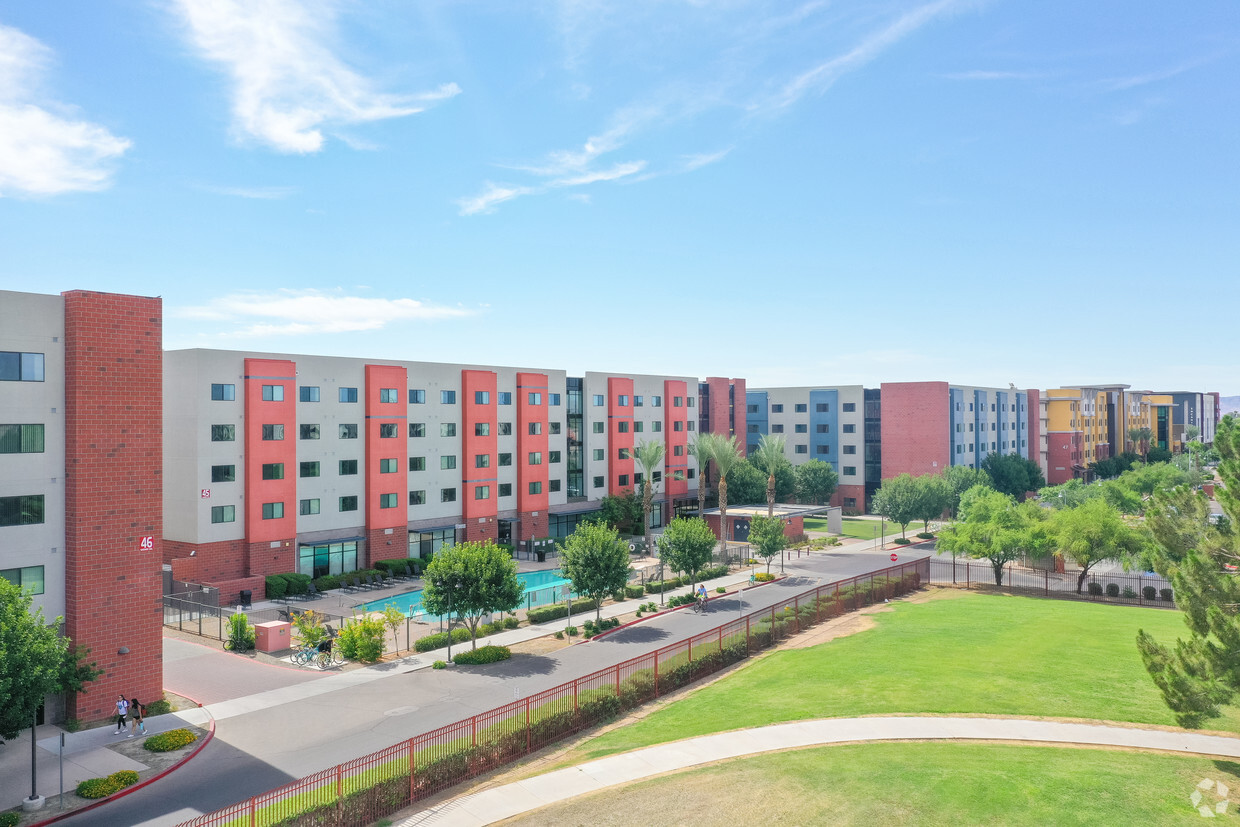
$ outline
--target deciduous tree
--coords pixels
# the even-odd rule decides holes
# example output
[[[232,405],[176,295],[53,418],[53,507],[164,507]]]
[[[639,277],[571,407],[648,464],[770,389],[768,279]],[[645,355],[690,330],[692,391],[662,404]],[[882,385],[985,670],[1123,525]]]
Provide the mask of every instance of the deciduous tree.
[[[949,466],[943,471],[943,476],[950,490],[950,498],[948,504],[948,509],[954,519],[958,515],[960,499],[964,492],[977,485],[983,485],[989,488],[993,488],[989,475],[983,470],[969,466]]]
[[[1030,527],[1034,509],[1040,510],[1035,504],[1029,503],[1026,508],[1019,507],[1013,498],[1003,493],[978,486],[968,491],[962,499],[961,518],[939,532],[936,548],[952,553],[989,561],[992,566],[996,585],[1002,585],[1004,565],[1019,558],[1030,546]]]
[[[696,585],[696,577],[703,567],[710,563],[717,541],[716,536],[703,518],[677,518],[671,521],[659,539],[660,557],[674,571],[681,571],[690,575],[692,585]]]
[[[1081,593],[1090,568],[1105,560],[1128,562],[1136,561],[1149,550],[1149,536],[1147,531],[1127,524],[1117,510],[1102,497],[1094,497],[1085,500],[1077,506],[1056,511],[1052,519],[1052,526],[1057,556],[1080,567],[1076,593]]]
[[[629,560],[627,547],[615,530],[601,523],[587,522],[578,525],[574,532],[561,543],[561,573],[572,582],[573,591],[596,601],[596,620],[601,620],[601,601],[608,595],[623,589],[629,578]]]
[[[991,453],[981,462],[981,467],[991,478],[992,484],[995,489],[1018,500],[1023,498],[1027,492],[1036,491],[1047,485],[1039,464],[1016,454]]]
[[[749,541],[759,556],[766,560],[768,574],[774,556],[779,555],[788,545],[784,530],[785,526],[781,519],[773,517],[764,517],[759,515],[752,518],[750,522]]]
[[[435,554],[424,573],[423,608],[432,615],[449,615],[449,629],[451,625],[451,616],[455,615],[470,629],[472,648],[476,648],[477,629],[483,615],[514,610],[520,603],[523,595],[515,564],[509,552],[488,541],[468,541],[445,547]]]
[[[797,498],[802,502],[820,505],[830,500],[838,485],[838,475],[830,464],[817,459],[812,459],[794,468]]]
[[[900,525],[903,538],[908,523],[917,518],[921,507],[920,486],[912,476],[906,473],[884,481],[874,496],[871,506],[872,511]]]

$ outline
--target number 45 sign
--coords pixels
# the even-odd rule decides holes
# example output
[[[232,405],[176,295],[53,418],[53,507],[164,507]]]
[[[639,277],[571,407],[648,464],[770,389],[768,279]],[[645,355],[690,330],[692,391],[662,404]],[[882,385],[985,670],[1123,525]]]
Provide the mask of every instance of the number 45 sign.
[[[148,535],[140,538],[140,549],[145,551],[153,549],[154,543],[154,537]]]

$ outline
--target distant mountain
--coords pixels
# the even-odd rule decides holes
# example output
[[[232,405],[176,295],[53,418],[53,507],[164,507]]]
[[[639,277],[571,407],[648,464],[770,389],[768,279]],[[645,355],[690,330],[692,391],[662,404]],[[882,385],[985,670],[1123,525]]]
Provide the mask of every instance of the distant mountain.
[[[1240,413],[1240,396],[1228,396],[1226,397],[1220,397],[1221,413],[1223,415],[1230,413]]]

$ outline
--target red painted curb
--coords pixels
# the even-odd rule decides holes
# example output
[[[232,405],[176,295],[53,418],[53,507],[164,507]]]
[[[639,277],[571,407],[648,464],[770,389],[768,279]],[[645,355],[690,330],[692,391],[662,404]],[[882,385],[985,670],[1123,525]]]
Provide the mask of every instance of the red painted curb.
[[[122,798],[157,781],[185,764],[193,758],[214,738],[215,724],[214,717],[209,717],[207,733],[196,748],[177,763],[154,775],[131,786],[77,809],[64,812],[43,821],[36,822],[27,827],[43,827],[94,809],[102,805]],[[202,704],[198,702],[198,707],[202,709]]]

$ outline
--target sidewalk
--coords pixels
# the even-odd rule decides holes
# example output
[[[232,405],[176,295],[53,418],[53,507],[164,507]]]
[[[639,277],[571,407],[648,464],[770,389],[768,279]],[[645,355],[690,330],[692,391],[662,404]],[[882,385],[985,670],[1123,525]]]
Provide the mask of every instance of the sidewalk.
[[[619,754],[461,797],[417,813],[398,823],[402,827],[479,827],[597,791],[723,760],[791,749],[835,744],[898,740],[951,740],[1028,742],[1154,750],[1240,759],[1240,738],[1133,728],[1019,719],[928,717],[868,717],[804,721],[702,736]]]

